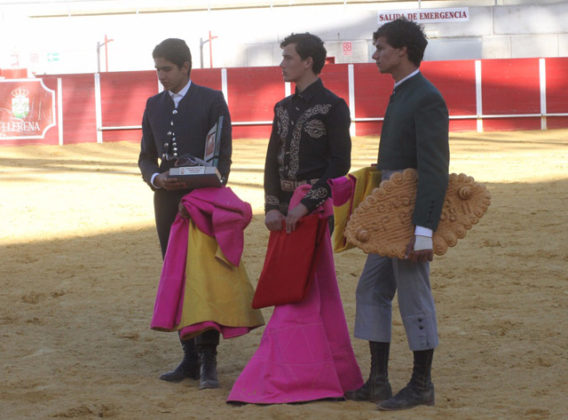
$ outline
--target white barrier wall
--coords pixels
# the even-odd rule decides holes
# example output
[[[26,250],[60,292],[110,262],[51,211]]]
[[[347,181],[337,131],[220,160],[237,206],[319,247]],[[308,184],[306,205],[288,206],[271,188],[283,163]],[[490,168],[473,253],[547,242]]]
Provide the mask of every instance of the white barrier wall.
[[[352,4],[348,1],[336,4],[296,6],[294,1],[289,1],[290,7],[255,7],[239,9],[218,9],[164,13],[137,13],[127,8],[123,14],[103,15],[76,15],[69,6],[68,16],[41,17],[33,6],[16,8],[0,7],[0,33],[3,43],[0,53],[0,68],[26,67],[38,74],[95,72],[98,58],[102,70],[117,71],[152,69],[151,51],[156,44],[166,37],[185,38],[193,53],[195,68],[208,67],[212,57],[214,67],[276,66],[280,60],[279,42],[289,33],[309,31],[323,38],[336,63],[369,62],[372,54],[371,35],[378,25],[378,12],[401,11],[421,7],[424,11],[433,8],[468,7],[469,20],[465,22],[425,24],[425,29],[430,39],[425,59],[434,60],[541,57],[555,57],[568,56],[568,2],[548,0],[530,2],[525,0],[488,0],[478,1],[367,2]],[[103,42],[106,36],[110,40],[97,57],[97,44]],[[211,58],[209,52],[209,30],[213,35]],[[344,42],[350,42],[350,52],[345,52]],[[108,5],[112,2],[97,2]]]

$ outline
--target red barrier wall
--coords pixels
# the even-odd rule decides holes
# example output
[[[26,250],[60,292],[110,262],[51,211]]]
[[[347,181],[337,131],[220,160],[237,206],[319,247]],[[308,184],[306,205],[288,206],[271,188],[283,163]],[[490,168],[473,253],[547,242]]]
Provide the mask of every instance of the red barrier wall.
[[[546,90],[547,104],[547,111],[550,113],[567,113],[568,93],[568,56],[561,58],[550,58],[546,59],[546,80],[547,86]],[[554,117],[547,120],[547,127],[552,129],[555,128],[564,128],[568,127],[568,117]]]
[[[482,76],[483,114],[527,114],[540,112],[539,67],[538,59],[529,59],[503,60],[486,60],[482,62]],[[486,119],[483,124],[485,130],[534,130],[540,128],[540,118],[511,118],[509,119]]]
[[[97,141],[96,132],[95,100],[94,79],[93,74],[73,74],[71,75],[59,75],[49,76],[44,78],[44,83],[53,89],[57,89],[57,79],[61,77],[61,92],[56,93],[62,96],[63,144],[71,144]],[[57,129],[55,126],[48,135],[57,137]]]
[[[491,118],[492,115],[527,114],[541,114],[540,91],[539,58],[481,60],[481,101],[484,131],[541,129],[541,116],[526,118]],[[285,87],[279,67],[227,68],[227,97],[233,123],[233,138],[269,138],[271,124],[238,125],[243,122],[272,121],[274,104],[285,96]],[[158,82],[154,71],[100,73],[102,133],[103,142],[123,140],[140,141],[141,129],[107,130],[111,127],[140,126],[146,99],[158,92]],[[446,100],[450,113],[450,131],[473,130],[477,129],[476,77],[474,60],[423,62],[421,71],[439,88]],[[324,67],[321,77],[325,85],[345,100],[355,113],[355,118],[382,118],[392,91],[393,81],[390,75],[381,75],[374,63],[353,64],[354,78],[354,104],[349,104],[348,64],[329,64]],[[51,89],[57,90],[57,78],[61,79],[62,95],[63,144],[97,141],[95,102],[95,75],[90,74],[43,76],[44,83]],[[548,113],[568,113],[568,58],[545,58],[546,94],[546,108]],[[192,81],[222,91],[222,69],[194,69]],[[356,135],[379,135],[381,127],[381,121],[355,121]],[[0,144],[26,144],[33,143],[58,144],[58,127],[52,127],[43,140],[3,140]],[[568,128],[568,116],[549,116],[547,120],[547,128]],[[458,116],[468,116],[464,120]]]
[[[421,66],[421,70],[426,78],[427,78],[439,89],[445,100],[451,115],[462,116],[476,114],[476,106],[475,65],[474,61],[468,60],[455,60],[457,61],[435,62],[426,62]],[[450,122],[450,131],[469,131],[476,130],[476,120],[472,119],[452,119]]]
[[[354,67],[354,85],[355,107],[355,116],[361,118],[370,118],[383,117],[393,88],[393,79],[388,75],[384,75],[380,74],[375,64],[367,63],[369,64],[360,64]],[[383,123],[377,122],[356,122],[356,135],[374,135],[379,133]]]
[[[102,114],[103,127],[132,126],[140,126],[144,109],[147,99],[157,93],[158,83],[154,71],[147,72],[117,72],[100,74]],[[114,130],[103,132],[103,142],[108,142],[124,140],[133,141],[139,141],[141,136],[141,130]]]
[[[0,77],[2,77],[8,79],[16,79],[27,78],[28,76],[28,69],[26,68],[21,68],[17,69],[0,69]]]
[[[251,68],[233,68],[227,69],[228,99],[228,104],[231,115],[231,121],[236,122],[259,121],[272,121],[274,105],[285,96],[285,86],[282,80],[281,71],[279,67],[253,67]],[[233,126],[233,138],[269,138],[272,125],[266,125],[248,126]]]

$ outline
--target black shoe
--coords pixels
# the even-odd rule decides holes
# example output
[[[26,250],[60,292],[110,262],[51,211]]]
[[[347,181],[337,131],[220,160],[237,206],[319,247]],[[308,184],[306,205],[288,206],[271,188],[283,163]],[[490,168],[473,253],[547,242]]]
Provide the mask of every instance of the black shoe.
[[[377,407],[380,410],[385,411],[400,410],[412,408],[421,405],[433,406],[435,402],[434,387],[433,383],[430,383],[424,387],[419,387],[411,382],[393,397],[385,401],[380,402]]]
[[[172,371],[162,374],[159,379],[170,382],[179,382],[186,378],[195,379],[199,379],[200,375],[198,357],[193,340],[186,341],[182,341],[181,343],[184,353],[184,357],[181,363]]]
[[[159,379],[170,382],[180,382],[186,378],[193,379],[195,380],[200,378],[199,371],[199,363],[194,363],[189,365],[183,361],[173,371],[167,372],[161,375]]]
[[[199,352],[200,370],[200,378],[199,389],[207,389],[218,388],[219,384],[217,376],[217,372],[216,351],[211,349],[207,349]]]
[[[392,396],[392,389],[387,377],[377,377],[373,378],[370,378],[363,386],[356,390],[345,392],[345,398],[349,400],[378,402],[390,399]]]
[[[370,341],[369,345],[371,357],[371,367],[368,379],[363,386],[356,390],[348,391],[345,395],[345,399],[360,401],[370,401],[376,403],[380,401],[386,400],[392,397],[392,391],[391,386],[388,380],[388,364],[390,347],[390,343],[386,342],[378,342]]]

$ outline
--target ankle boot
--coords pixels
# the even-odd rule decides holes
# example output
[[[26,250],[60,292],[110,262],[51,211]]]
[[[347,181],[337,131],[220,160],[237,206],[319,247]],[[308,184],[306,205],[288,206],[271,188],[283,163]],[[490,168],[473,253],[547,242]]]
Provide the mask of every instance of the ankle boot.
[[[345,395],[346,399],[361,401],[368,401],[377,402],[386,400],[392,397],[392,390],[388,378],[388,364],[390,343],[374,342],[370,342],[371,362],[371,368],[369,378],[361,388],[353,391],[348,391]]]
[[[424,405],[433,406],[435,402],[434,386],[431,380],[431,368],[433,356],[433,349],[429,350],[419,351],[414,351],[414,364],[412,376],[410,382],[400,391],[393,397],[378,404],[378,409],[386,411],[408,409],[420,405]]]
[[[199,389],[205,389],[218,388],[219,384],[217,375],[216,348],[211,346],[206,346],[208,347],[201,348],[198,353],[199,354],[200,368],[200,378]]]
[[[199,378],[199,365],[197,352],[195,348],[194,340],[192,339],[184,341],[180,340],[184,354],[184,357],[180,364],[172,371],[162,374],[159,379],[170,382],[179,382],[186,378],[197,379]]]

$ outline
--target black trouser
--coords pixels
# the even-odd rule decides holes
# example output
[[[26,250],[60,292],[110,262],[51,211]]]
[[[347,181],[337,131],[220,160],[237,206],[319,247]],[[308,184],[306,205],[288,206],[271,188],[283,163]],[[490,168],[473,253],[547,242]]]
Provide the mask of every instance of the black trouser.
[[[220,333],[216,330],[208,330],[194,338],[195,342],[196,348],[198,352],[206,348],[216,348],[219,343],[220,337]]]
[[[185,190],[169,191],[162,189],[157,189],[154,194],[154,200],[155,222],[162,253],[162,258],[164,257],[166,252],[168,243],[171,226],[173,223],[178,212],[178,206],[180,201],[183,196],[190,192],[190,190]]]

